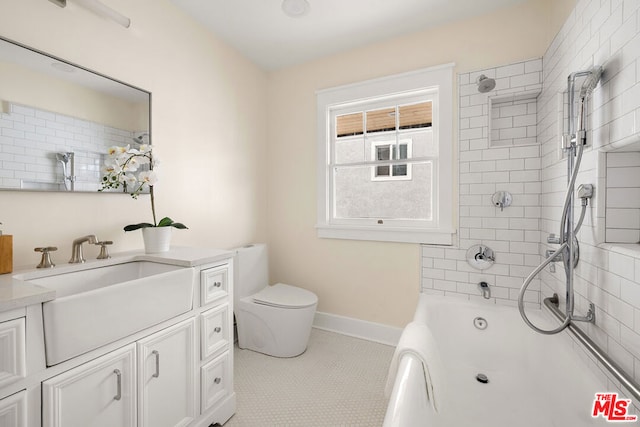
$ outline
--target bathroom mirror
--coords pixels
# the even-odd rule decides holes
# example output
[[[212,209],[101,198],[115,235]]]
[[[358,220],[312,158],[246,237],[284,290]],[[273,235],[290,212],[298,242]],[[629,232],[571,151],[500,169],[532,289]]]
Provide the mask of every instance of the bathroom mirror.
[[[96,192],[100,187],[101,171],[108,147],[130,145],[134,149],[138,143],[150,143],[150,116],[151,96],[148,92],[15,42],[0,37],[0,190],[13,190],[76,192]]]

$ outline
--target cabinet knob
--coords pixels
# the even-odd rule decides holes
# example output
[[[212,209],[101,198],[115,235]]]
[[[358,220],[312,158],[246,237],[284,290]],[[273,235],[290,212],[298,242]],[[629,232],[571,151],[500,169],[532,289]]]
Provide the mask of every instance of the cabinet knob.
[[[215,385],[216,384],[220,384],[221,380],[221,378],[220,377],[216,377],[214,380]]]
[[[222,329],[220,328],[222,327],[215,327],[214,330],[215,333],[220,333]]]
[[[222,284],[221,282],[214,282],[213,286],[217,288],[220,288]]]

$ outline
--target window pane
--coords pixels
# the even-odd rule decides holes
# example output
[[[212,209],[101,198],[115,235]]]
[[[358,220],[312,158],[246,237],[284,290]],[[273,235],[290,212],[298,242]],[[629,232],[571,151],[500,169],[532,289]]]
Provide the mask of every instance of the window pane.
[[[339,116],[336,117],[336,133],[337,137],[351,136],[356,135],[363,135],[363,113],[359,112],[361,113],[357,113]]]
[[[386,166],[380,166],[376,167],[376,176],[378,177],[385,176],[389,176],[389,173],[390,169],[388,165]]]
[[[399,129],[405,129],[430,127],[432,124],[432,101],[417,104],[401,106],[399,108]]]
[[[370,157],[371,155],[369,151],[365,151],[365,143],[364,136],[353,136],[351,137],[345,137],[336,139],[334,144],[335,156],[335,163],[338,164],[362,162],[371,160]]]
[[[399,144],[397,147],[397,154],[395,158],[396,159],[400,160],[401,159],[407,159],[408,157],[408,145],[406,144]]]
[[[367,133],[376,132],[388,131],[392,131],[396,129],[395,107],[378,110],[367,111],[366,115],[367,125],[366,127]]]
[[[384,181],[371,181],[371,167],[335,167],[333,176],[334,182],[335,196],[333,209],[336,219],[405,219],[432,220],[432,174],[433,170],[431,162],[412,163],[412,180]]]
[[[405,164],[403,165],[393,165],[393,176],[407,176],[407,165]]]
[[[402,135],[410,138],[412,142],[412,157],[416,158],[421,157],[436,156],[438,155],[437,144],[434,143],[433,132],[431,127],[426,129],[417,131],[412,131]]]
[[[390,154],[391,153],[390,149],[390,145],[386,145],[382,146],[377,146],[376,149],[376,160],[389,160],[391,159]]]

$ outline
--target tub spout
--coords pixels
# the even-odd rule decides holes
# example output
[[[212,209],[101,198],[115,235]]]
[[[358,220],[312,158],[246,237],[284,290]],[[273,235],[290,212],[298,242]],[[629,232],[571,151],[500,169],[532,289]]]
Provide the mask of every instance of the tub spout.
[[[491,297],[491,291],[487,282],[486,282],[483,281],[479,283],[478,286],[480,289],[482,296],[486,299],[490,299]]]

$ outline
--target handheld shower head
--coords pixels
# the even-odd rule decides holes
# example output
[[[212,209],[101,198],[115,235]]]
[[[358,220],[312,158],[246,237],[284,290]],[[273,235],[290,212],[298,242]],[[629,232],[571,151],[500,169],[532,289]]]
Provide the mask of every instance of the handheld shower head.
[[[143,133],[131,139],[136,143],[139,144],[145,144],[145,137],[149,137],[149,134],[147,133]]]
[[[581,87],[580,92],[580,97],[585,98],[591,94],[597,85],[601,78],[603,70],[602,66],[593,66],[589,71],[589,73],[586,78]]]
[[[56,160],[64,164],[68,163],[70,158],[70,153],[55,153],[56,159]]]
[[[495,80],[486,76],[483,74],[477,78],[476,83],[478,86],[478,91],[481,93],[486,93],[491,91],[495,88],[496,84]]]

